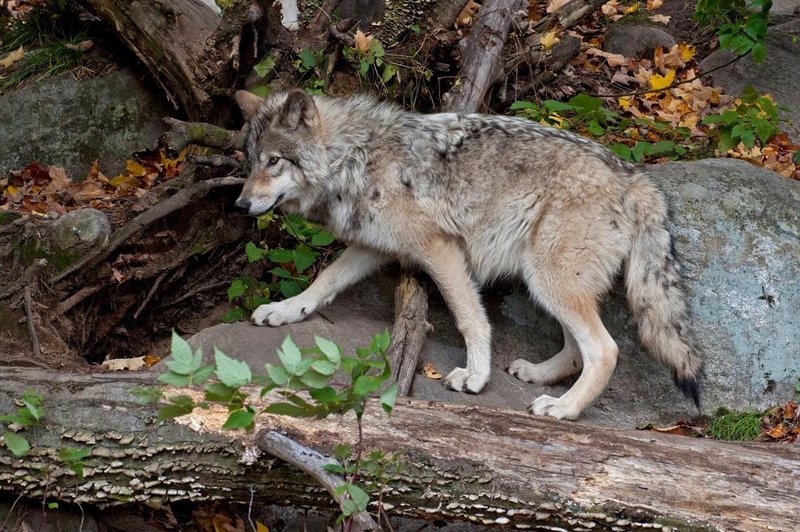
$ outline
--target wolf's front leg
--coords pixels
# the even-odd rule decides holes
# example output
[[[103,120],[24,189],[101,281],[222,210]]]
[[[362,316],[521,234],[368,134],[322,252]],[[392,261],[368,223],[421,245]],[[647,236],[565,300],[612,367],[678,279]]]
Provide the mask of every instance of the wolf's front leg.
[[[479,393],[487,384],[490,374],[491,342],[491,329],[476,286],[467,269],[466,258],[463,251],[453,243],[439,239],[426,248],[426,254],[423,261],[426,270],[436,283],[455,319],[458,328],[464,338],[467,352],[467,361],[466,368],[456,368],[446,376],[444,383],[450,389],[472,393]]]
[[[338,293],[363,279],[388,262],[389,258],[359,245],[351,245],[332,263],[322,271],[315,281],[301,294],[276,303],[271,303],[259,306],[252,314],[251,319],[256,325],[264,325],[275,326],[301,321],[319,308],[331,302]]]

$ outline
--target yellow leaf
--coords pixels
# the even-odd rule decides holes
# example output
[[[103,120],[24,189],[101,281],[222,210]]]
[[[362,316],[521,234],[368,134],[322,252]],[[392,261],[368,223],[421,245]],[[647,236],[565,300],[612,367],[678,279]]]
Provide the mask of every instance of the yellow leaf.
[[[631,106],[633,100],[633,96],[624,96],[618,98],[618,102],[621,108],[624,110]]]
[[[634,13],[638,11],[639,7],[639,2],[636,2],[625,11],[626,15]]]
[[[21,60],[24,56],[24,50],[21,45],[17,50],[10,52],[4,59],[0,60],[0,64],[3,68],[8,69],[12,67],[17,61]]]
[[[354,37],[355,44],[355,48],[360,51],[365,53],[369,50],[370,44],[373,38],[373,35],[366,35],[359,29],[356,33]]]
[[[143,165],[137,162],[129,159],[126,163],[125,171],[132,176],[141,176],[146,174],[147,172]]]
[[[556,31],[551,31],[542,36],[540,40],[540,44],[545,51],[550,50],[554,45],[561,40],[556,36]]]
[[[696,47],[686,43],[679,43],[678,48],[680,59],[685,62],[691,60],[694,56],[696,51]]]
[[[661,7],[663,3],[663,0],[648,0],[647,3],[647,8],[648,10],[652,10],[657,9]]]
[[[660,90],[664,89],[669,86],[674,82],[676,74],[676,70],[670,69],[668,73],[663,76],[659,74],[653,74],[650,78],[650,85],[652,89],[656,90]]]
[[[122,174],[106,182],[115,188],[134,188],[138,183],[137,177],[125,174]]]
[[[265,525],[260,522],[257,521],[256,523],[257,527],[257,532],[269,532],[269,528]]]

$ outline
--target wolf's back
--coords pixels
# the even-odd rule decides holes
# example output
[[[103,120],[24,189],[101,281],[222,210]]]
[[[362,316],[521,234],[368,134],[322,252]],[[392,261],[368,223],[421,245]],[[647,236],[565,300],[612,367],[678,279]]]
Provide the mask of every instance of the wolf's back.
[[[641,342],[653,356],[671,368],[676,385],[700,407],[700,382],[703,372],[702,360],[692,340],[686,321],[686,305],[679,264],[676,259],[671,235],[667,228],[668,215],[666,201],[662,192],[644,176],[635,175],[626,193],[624,207],[634,222],[634,235],[625,273],[628,301],[637,320]]]

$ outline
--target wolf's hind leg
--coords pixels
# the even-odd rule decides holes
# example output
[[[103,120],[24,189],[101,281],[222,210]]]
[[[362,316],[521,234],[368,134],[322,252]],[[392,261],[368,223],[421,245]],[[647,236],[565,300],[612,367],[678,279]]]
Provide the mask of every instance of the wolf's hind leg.
[[[543,306],[552,314],[573,337],[581,353],[583,364],[583,370],[576,383],[558,399],[545,395],[534,400],[529,409],[534,415],[547,415],[562,419],[575,419],[604,391],[616,365],[618,352],[617,345],[605,328],[598,313],[597,295],[588,287],[577,283],[570,285],[560,282],[561,277],[557,275],[550,276],[545,272],[540,271],[529,274],[526,279],[532,292]]]
[[[251,320],[257,325],[264,325],[275,326],[301,321],[321,307],[328,304],[343,290],[355,284],[377,270],[389,261],[388,257],[358,245],[351,245],[332,263],[322,271],[315,281],[304,291],[298,295],[279,302],[261,305],[252,313]]]
[[[436,283],[448,306],[465,341],[467,354],[466,368],[456,368],[445,377],[444,383],[450,389],[472,393],[479,393],[488,382],[490,374],[491,344],[491,333],[490,326],[475,283],[467,271],[467,262],[463,251],[455,243],[438,239],[426,248],[423,260],[423,266]]]
[[[580,350],[577,343],[572,335],[563,325],[564,346],[561,351],[546,361],[535,364],[523,359],[516,359],[509,365],[508,372],[523,381],[536,384],[550,384],[558,382],[580,371],[583,365]]]

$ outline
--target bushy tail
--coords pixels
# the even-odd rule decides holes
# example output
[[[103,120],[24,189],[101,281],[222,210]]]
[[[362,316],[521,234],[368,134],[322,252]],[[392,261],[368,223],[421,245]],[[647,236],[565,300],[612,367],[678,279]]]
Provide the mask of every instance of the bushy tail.
[[[664,195],[648,180],[637,175],[626,193],[625,209],[634,222],[634,235],[625,273],[628,301],[637,320],[641,342],[654,357],[672,369],[675,383],[683,393],[692,399],[698,408],[700,404],[700,381],[703,374],[702,360],[692,341],[686,322],[686,309],[685,296],[681,283],[680,266],[675,258],[672,237],[667,228],[668,215]]]

